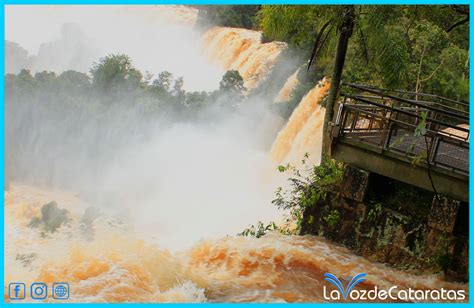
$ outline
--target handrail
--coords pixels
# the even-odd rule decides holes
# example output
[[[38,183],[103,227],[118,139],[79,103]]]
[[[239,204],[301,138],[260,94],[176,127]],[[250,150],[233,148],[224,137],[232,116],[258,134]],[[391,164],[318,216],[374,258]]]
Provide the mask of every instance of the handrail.
[[[356,104],[344,102],[340,104],[335,123],[338,132],[334,136],[334,143],[339,139],[344,140],[348,138],[359,143],[370,145],[382,150],[381,155],[386,151],[399,155],[401,160],[406,160],[406,157],[415,157],[423,151],[427,151],[427,160],[434,166],[464,175],[469,174],[469,129],[442,122],[435,119],[427,118],[428,123],[434,123],[443,126],[456,129],[459,133],[463,132],[468,133],[459,135],[427,125],[425,137],[417,136],[413,133],[417,128],[416,124],[405,122],[397,117],[398,113],[419,119],[420,116],[400,108],[388,106],[359,97],[357,100],[367,104]],[[349,94],[341,94],[346,98],[354,98]],[[428,145],[424,144],[428,139]]]
[[[363,86],[354,84],[350,84],[349,83],[350,87],[363,91],[364,91],[382,96],[383,97],[387,97],[397,101],[399,101],[419,107],[428,109],[429,110],[454,117],[468,121],[469,121],[469,116],[461,115],[455,112],[448,111],[438,108],[423,104],[416,101],[403,98],[384,93],[382,93],[372,88],[367,88]]]
[[[469,112],[445,105],[441,105],[441,104],[437,102],[421,101],[419,100],[417,101],[426,105],[435,105],[448,109],[453,110],[466,115],[469,115]],[[365,95],[357,94],[358,97],[362,97],[368,99],[375,99],[387,101],[389,100],[391,101],[392,99],[388,97],[384,97],[372,95]]]
[[[344,107],[350,109],[356,110],[365,114],[367,114],[385,121],[390,122],[396,123],[400,125],[409,127],[413,129],[413,130],[417,128],[417,126],[412,124],[408,123],[395,119],[389,119],[378,114],[368,111],[360,109],[357,105],[344,104]],[[469,146],[469,142],[462,140],[462,137],[453,134],[448,132],[437,131],[427,128],[427,133],[429,133],[434,135],[446,137],[446,135],[454,139],[456,139],[456,142],[463,145]]]
[[[373,86],[365,85],[361,85],[353,83],[342,83],[342,85],[346,85],[350,87],[355,87],[355,86],[367,88],[372,89],[378,89],[382,91],[393,92],[403,94],[407,94],[419,96],[431,97],[449,102],[461,105],[467,107],[469,107],[469,103],[464,101],[458,101],[444,97],[438,95],[432,94],[415,92],[411,91],[381,88],[378,88]]]
[[[384,105],[380,103],[378,103],[359,97],[349,94],[342,93],[341,95],[345,97],[350,98],[361,101],[368,104],[392,111],[398,112],[406,115],[420,119],[421,119],[421,116],[404,110],[402,109]],[[469,129],[468,129],[451,124],[438,120],[434,119],[430,117],[425,118],[430,122],[448,127],[469,133]],[[428,109],[424,106],[421,107]]]

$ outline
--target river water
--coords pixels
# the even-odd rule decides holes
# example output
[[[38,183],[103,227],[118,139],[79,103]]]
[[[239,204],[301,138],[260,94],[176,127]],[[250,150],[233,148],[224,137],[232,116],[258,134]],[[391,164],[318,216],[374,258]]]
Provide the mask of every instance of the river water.
[[[89,205],[71,193],[36,188],[27,185],[13,184],[5,195],[6,234],[5,257],[5,286],[10,281],[22,281],[28,283],[37,281],[49,283],[66,280],[71,286],[71,302],[325,302],[323,286],[330,290],[334,290],[324,279],[323,274],[329,271],[341,279],[361,273],[367,273],[367,280],[358,285],[356,289],[388,289],[393,286],[403,289],[440,289],[467,290],[467,285],[446,282],[436,276],[414,276],[356,256],[344,247],[332,244],[318,236],[291,236],[272,233],[260,238],[229,236],[213,240],[200,240],[186,250],[170,251],[153,242],[116,219],[106,216],[97,218],[93,230],[93,239],[81,232],[79,218]],[[42,204],[54,199],[71,213],[71,220],[68,227],[62,227],[55,235],[41,236],[37,230],[27,227],[28,222],[39,213]]]

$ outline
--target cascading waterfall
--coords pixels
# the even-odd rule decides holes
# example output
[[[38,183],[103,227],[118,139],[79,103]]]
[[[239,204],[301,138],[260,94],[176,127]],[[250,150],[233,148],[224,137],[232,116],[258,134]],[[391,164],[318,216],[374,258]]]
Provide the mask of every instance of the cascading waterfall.
[[[306,153],[310,154],[310,163],[319,164],[320,160],[321,145],[322,139],[322,131],[325,112],[325,109],[319,104],[328,91],[330,83],[324,79],[306,94],[301,101],[290,117],[285,127],[279,132],[277,137],[271,148],[271,157],[275,163],[296,163],[302,159]]]
[[[261,43],[261,32],[238,28],[218,27],[213,27],[205,33],[202,38],[204,52],[209,56],[210,60],[219,64],[226,70],[238,70],[244,80],[244,86],[249,90],[255,88],[261,80],[265,78],[275,64],[280,53],[287,48],[287,44],[281,42]]]
[[[295,73],[290,76],[285,83],[274,99],[274,102],[285,102],[289,100],[293,91],[299,84],[298,78],[297,77],[299,73],[300,69],[298,69]]]

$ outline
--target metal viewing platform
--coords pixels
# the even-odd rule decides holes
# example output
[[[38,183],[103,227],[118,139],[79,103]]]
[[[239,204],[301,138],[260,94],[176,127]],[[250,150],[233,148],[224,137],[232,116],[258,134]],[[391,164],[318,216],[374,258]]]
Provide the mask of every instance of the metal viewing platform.
[[[468,201],[469,185],[469,104],[428,94],[383,89],[354,84],[344,84],[341,93],[341,99],[333,122],[331,152],[332,157],[363,169],[405,182],[431,191],[435,190],[440,194],[462,201]]]

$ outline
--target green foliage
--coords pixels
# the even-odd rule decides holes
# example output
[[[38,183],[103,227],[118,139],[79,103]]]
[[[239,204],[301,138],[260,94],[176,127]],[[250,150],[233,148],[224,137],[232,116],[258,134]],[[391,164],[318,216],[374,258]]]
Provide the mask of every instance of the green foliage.
[[[192,108],[197,109],[202,108],[209,100],[211,95],[204,91],[200,91],[202,92],[187,92],[186,95],[186,105]]]
[[[242,98],[243,94],[246,89],[244,86],[244,81],[240,73],[236,70],[228,70],[224,75],[220,83],[220,92],[236,98]]]
[[[259,221],[256,226],[252,225],[249,227],[245,229],[240,233],[239,232],[238,236],[249,237],[254,237],[259,238],[271,231],[277,231],[279,230],[275,223],[273,222],[268,223],[270,224],[265,225],[260,221]]]
[[[278,166],[279,172],[290,172],[290,187],[287,191],[280,187],[276,190],[276,198],[271,202],[280,209],[288,209],[293,217],[297,222],[297,226],[301,225],[303,212],[308,207],[314,206],[319,202],[325,200],[329,192],[337,193],[343,176],[343,164],[324,156],[319,166],[315,166],[306,171],[301,171],[290,165],[282,166]],[[310,155],[306,154],[302,162],[303,166],[306,164],[306,159]],[[334,221],[336,213],[331,216],[331,221]]]
[[[380,203],[376,203],[368,212],[367,216],[367,220],[371,221],[375,221],[381,213],[383,209],[383,207],[382,203],[378,202]]]
[[[197,24],[206,26],[209,22],[212,25],[253,29],[255,25],[255,18],[256,14],[259,9],[260,5],[205,5],[203,6],[198,6],[199,11]]]
[[[258,14],[258,20],[265,37],[268,39],[288,42],[291,46],[309,52],[318,31],[326,21],[334,17],[339,13],[340,6],[317,6],[295,5],[264,5]]]
[[[152,86],[152,91],[160,95],[168,94],[170,91],[172,87],[174,81],[173,76],[170,72],[166,71],[162,71],[164,72],[159,73],[158,78],[153,81]]]
[[[340,220],[340,215],[339,211],[335,210],[331,210],[327,215],[323,217],[323,220],[327,223],[330,228],[334,228]]]
[[[57,78],[62,81],[63,87],[69,89],[67,90],[74,88],[85,89],[89,87],[90,85],[90,78],[85,74],[78,72],[70,70],[64,72]]]
[[[32,228],[42,227],[45,232],[51,233],[56,231],[60,227],[65,224],[69,221],[68,215],[68,211],[64,209],[59,209],[57,203],[54,201],[52,201],[43,205],[41,209],[41,217],[35,217],[29,222],[28,226]]]
[[[468,8],[463,6],[439,6],[359,5],[355,7],[355,26],[347,53],[343,78],[347,82],[354,82],[389,88],[398,88],[435,94],[456,99],[468,100],[469,66],[468,21],[452,29],[454,23],[468,16]],[[337,39],[339,34],[338,29],[342,19],[341,6],[267,5],[258,12],[260,26],[265,38],[285,41],[308,56],[321,30],[325,30],[320,38],[321,47],[316,62],[318,71],[332,69],[333,63],[327,60],[333,58]],[[330,24],[324,29],[326,23]]]
[[[427,125],[426,121],[427,117],[427,112],[423,110],[420,114],[419,122],[415,128],[413,134],[414,138],[412,143],[410,145],[410,151],[414,154],[412,158],[412,164],[414,168],[421,163],[427,162],[428,152],[428,147],[426,147],[426,150],[419,153],[414,153],[416,146],[419,142],[423,142],[427,144],[426,136],[427,130]]]
[[[422,111],[420,114],[420,120],[416,127],[414,132],[414,136],[417,137],[425,136],[427,131],[426,122],[427,117],[427,113],[426,111]]]
[[[143,78],[141,72],[134,68],[130,59],[127,55],[121,54],[111,55],[105,57],[94,63],[90,72],[92,76],[92,84],[94,88],[108,92],[115,90],[129,90],[138,88],[142,86]]]
[[[160,72],[154,80],[151,73],[144,78],[141,72],[134,68],[128,56],[124,55],[109,55],[96,62],[91,69],[91,78],[86,74],[74,71],[66,71],[58,76],[53,72],[38,72],[33,76],[29,70],[23,70],[16,74],[6,74],[5,79],[6,102],[9,107],[11,102],[20,101],[35,105],[47,106],[57,110],[74,110],[77,114],[86,113],[95,109],[97,115],[111,104],[137,104],[143,108],[136,108],[148,116],[172,112],[174,118],[186,118],[197,115],[196,111],[211,105],[226,104],[232,106],[244,99],[245,88],[243,80],[238,71],[229,71],[225,73],[220,84],[220,89],[212,92],[187,92],[183,89],[184,79],[166,71]],[[227,104],[230,100],[234,104]]]

